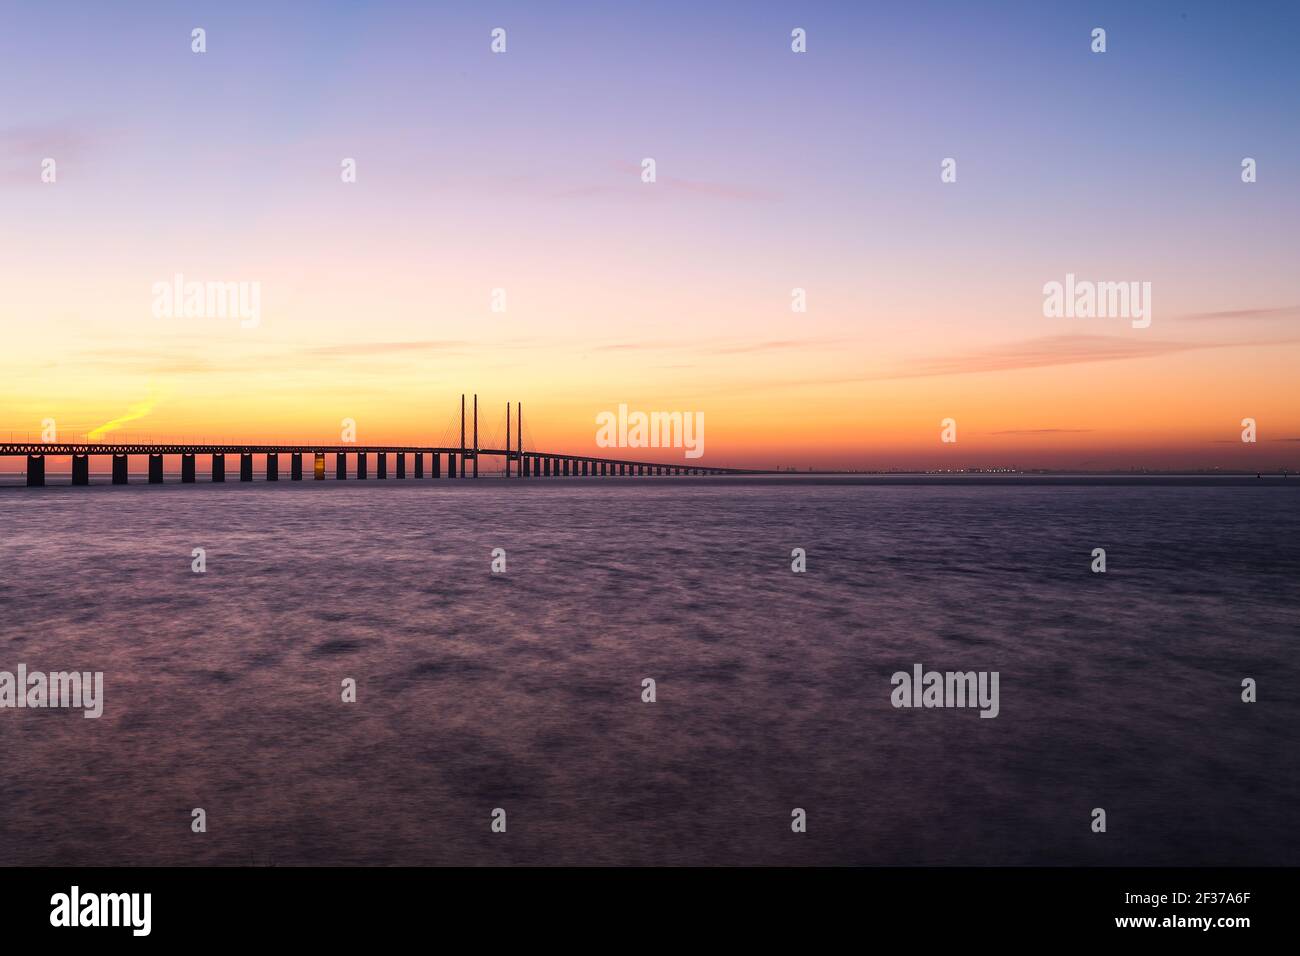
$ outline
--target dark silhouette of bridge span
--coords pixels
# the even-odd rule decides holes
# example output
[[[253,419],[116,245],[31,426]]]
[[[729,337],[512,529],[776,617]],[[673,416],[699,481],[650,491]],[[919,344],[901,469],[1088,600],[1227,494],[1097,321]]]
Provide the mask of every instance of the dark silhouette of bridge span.
[[[466,444],[465,396],[461,395],[460,446],[333,444],[246,444],[72,442],[0,442],[0,457],[27,457],[26,485],[44,486],[47,456],[72,456],[72,485],[89,485],[91,455],[112,457],[112,484],[127,484],[130,456],[148,457],[148,483],[162,483],[164,455],[181,456],[181,482],[190,484],[197,480],[197,456],[211,456],[211,481],[225,482],[225,456],[239,456],[239,481],[253,481],[253,456],[265,455],[265,480],[279,481],[279,455],[290,456],[289,480],[303,480],[303,455],[313,455],[312,478],[322,481],[326,476],[326,455],[335,455],[334,478],[347,479],[347,454],[356,455],[355,479],[368,479],[369,456],[375,456],[375,479],[388,479],[388,456],[395,456],[395,478],[407,479],[407,456],[414,456],[414,478],[442,478],[445,458],[447,478],[478,478],[480,456],[504,459],[504,477],[512,478],[512,465],[519,478],[765,474],[764,471],[672,464],[523,449],[521,403],[516,406],[516,440],[511,443],[510,404],[506,406],[506,449],[480,448],[478,442],[477,395],[474,399],[471,444]]]

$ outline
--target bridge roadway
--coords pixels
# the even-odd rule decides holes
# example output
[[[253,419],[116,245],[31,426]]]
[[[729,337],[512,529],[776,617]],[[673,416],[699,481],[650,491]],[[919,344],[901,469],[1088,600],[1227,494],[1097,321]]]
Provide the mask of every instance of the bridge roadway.
[[[181,456],[181,482],[196,482],[198,454],[212,456],[211,481],[225,481],[225,455],[240,456],[239,481],[253,481],[252,456],[266,455],[265,480],[279,480],[279,454],[291,456],[290,480],[303,479],[302,455],[313,456],[312,478],[325,479],[325,455],[335,454],[335,479],[347,479],[347,454],[356,455],[355,478],[367,479],[370,455],[375,456],[376,478],[386,480],[389,455],[396,456],[396,479],[407,478],[407,455],[414,455],[414,478],[424,478],[426,457],[431,455],[429,477],[442,478],[442,459],[446,458],[448,478],[478,477],[478,457],[497,457],[506,460],[505,477],[511,477],[511,463],[518,463],[518,477],[663,476],[765,474],[757,470],[723,468],[523,450],[402,445],[318,444],[92,443],[0,442],[0,457],[27,457],[26,483],[30,486],[45,485],[45,461],[48,456],[72,456],[72,485],[89,485],[89,457],[108,456],[112,459],[112,483],[127,484],[129,457],[147,455],[149,462],[148,483],[163,482],[163,455]]]

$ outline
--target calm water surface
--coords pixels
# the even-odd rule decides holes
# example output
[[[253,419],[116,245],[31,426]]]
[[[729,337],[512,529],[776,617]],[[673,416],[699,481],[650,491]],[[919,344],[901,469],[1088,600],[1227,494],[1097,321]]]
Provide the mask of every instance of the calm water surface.
[[[0,864],[765,864],[1299,864],[1297,740],[1300,735],[1300,481],[1293,487],[1074,484],[1065,486],[681,481],[299,483],[0,489],[0,669],[103,670],[104,717],[59,710],[0,710]],[[1000,671],[1000,717],[980,720],[975,710],[894,710],[889,676],[920,661],[927,669]],[[1089,573],[1092,548],[1107,549],[1108,574]],[[790,573],[791,548],[807,548],[808,573]],[[1107,808],[1108,833],[1090,833],[1091,808]],[[792,807],[808,810],[808,833],[790,833]],[[1259,703],[1240,702],[1240,681],[1258,680]],[[507,574],[490,574],[490,552],[507,549]],[[489,832],[494,807],[507,809],[507,834]],[[207,810],[208,833],[189,831],[193,807]],[[658,703],[641,703],[642,678],[657,680]],[[207,573],[191,573],[192,548],[207,549]],[[358,703],[340,702],[340,681],[358,683]]]

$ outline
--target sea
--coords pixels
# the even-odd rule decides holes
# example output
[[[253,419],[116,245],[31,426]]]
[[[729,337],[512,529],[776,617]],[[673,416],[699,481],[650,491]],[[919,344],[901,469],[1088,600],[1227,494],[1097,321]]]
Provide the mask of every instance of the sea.
[[[99,865],[1293,865],[1300,864],[1300,478],[793,477],[749,478],[321,481],[0,488],[0,672],[102,672],[102,717],[74,708],[0,708],[0,865]],[[997,717],[973,707],[895,707],[895,674],[923,671],[998,673]]]

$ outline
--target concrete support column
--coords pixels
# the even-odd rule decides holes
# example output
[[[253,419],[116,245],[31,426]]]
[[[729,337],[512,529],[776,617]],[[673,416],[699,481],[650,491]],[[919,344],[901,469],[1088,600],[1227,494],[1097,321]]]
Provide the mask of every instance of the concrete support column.
[[[214,482],[225,482],[225,455],[222,453],[214,453],[211,457],[211,480]]]
[[[298,481],[302,481],[302,453],[294,451],[291,455],[291,480]]]
[[[449,479],[453,479],[457,477],[457,454],[453,452],[448,454],[448,471],[447,476]]]
[[[123,454],[114,454],[112,457],[112,484],[128,484],[128,466],[129,460],[127,455]]]
[[[240,453],[240,482],[251,482],[253,479],[253,457],[251,453]]]
[[[150,454],[148,464],[148,483],[152,484],[157,483],[163,483],[163,456],[160,454]]]
[[[336,453],[336,480],[346,480],[347,474],[347,458],[346,453]]]
[[[181,458],[182,472],[182,483],[194,483],[196,479],[196,466],[195,455],[192,453],[183,453]]]
[[[74,454],[72,457],[72,485],[89,485],[89,457],[87,454],[79,455]]]
[[[406,479],[406,453],[399,451],[396,455],[396,479]]]
[[[326,467],[325,464],[325,454],[321,452],[314,453],[313,470],[313,480],[324,480]]]
[[[425,453],[421,452],[415,452],[415,465],[414,476],[416,479],[420,479],[424,477],[424,461]]]
[[[564,459],[563,464],[563,475],[566,477],[570,475],[570,462],[568,459]]]
[[[432,477],[438,480],[441,476],[441,454],[435,451],[432,455]]]
[[[278,453],[267,453],[265,457],[265,476],[267,481],[279,481],[278,466]]]
[[[44,486],[45,482],[45,457],[42,455],[29,455],[27,457],[26,482],[27,486]]]
[[[376,454],[376,478],[386,480],[387,478],[387,468],[388,458],[387,453],[380,452]]]
[[[364,452],[358,452],[356,456],[356,476],[358,480],[366,480],[368,476],[367,473],[367,454]]]

